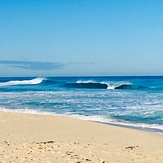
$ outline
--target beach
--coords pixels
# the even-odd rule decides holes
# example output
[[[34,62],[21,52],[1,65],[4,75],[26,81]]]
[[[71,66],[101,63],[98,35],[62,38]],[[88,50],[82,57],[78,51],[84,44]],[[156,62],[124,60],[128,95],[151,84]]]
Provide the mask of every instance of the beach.
[[[8,112],[0,112],[0,163],[13,162],[43,162],[62,162],[60,163],[69,162],[77,162],[112,163],[139,163],[159,163],[163,162],[163,135],[158,133],[151,132],[127,128],[114,126],[71,118],[59,116],[44,115],[20,113]]]
[[[163,34],[162,29],[163,25],[162,21],[163,11],[163,0],[105,0],[103,1],[97,0],[5,0],[0,0],[0,52],[0,163],[121,163],[163,163],[163,54],[162,42]]]

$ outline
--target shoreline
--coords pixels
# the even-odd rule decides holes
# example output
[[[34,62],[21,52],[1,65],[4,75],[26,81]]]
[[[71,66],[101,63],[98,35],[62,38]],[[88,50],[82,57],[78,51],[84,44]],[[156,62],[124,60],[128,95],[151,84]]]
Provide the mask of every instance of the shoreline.
[[[108,162],[135,163],[139,162],[148,163],[150,162],[155,163],[163,162],[163,135],[156,133],[147,131],[109,125],[76,119],[68,117],[32,114],[8,112],[0,111],[0,155],[0,161],[3,162],[74,162],[101,162],[99,163]]]
[[[34,112],[28,111],[24,112],[24,111],[13,110],[4,108],[3,110],[0,110],[0,112],[15,113],[27,114],[38,115],[53,116],[66,117],[75,119],[80,120],[92,122],[97,123],[108,125],[120,127],[125,128],[134,129],[139,130],[152,132],[160,134],[163,134],[163,129],[157,128],[143,127],[136,124],[130,124],[111,122],[104,122],[97,120],[93,120],[92,118],[92,120],[88,118],[84,119],[85,118],[79,118],[72,115],[56,114],[57,113],[44,112],[40,112],[32,110]]]
[[[161,129],[152,128],[144,127],[137,126],[127,125],[123,124],[125,125],[121,124],[107,123],[105,123],[99,122],[100,123],[108,125],[113,125],[111,126],[126,128],[138,130],[142,131],[146,131],[159,134],[163,134],[163,130]],[[96,121],[92,121],[96,123],[98,123]]]

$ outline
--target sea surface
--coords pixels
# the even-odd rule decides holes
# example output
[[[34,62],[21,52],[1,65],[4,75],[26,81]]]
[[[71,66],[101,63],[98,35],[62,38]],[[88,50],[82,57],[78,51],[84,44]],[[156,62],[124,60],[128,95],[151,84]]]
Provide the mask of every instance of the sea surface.
[[[163,133],[163,76],[126,76],[112,77],[107,77],[34,77],[0,77],[0,110],[5,111],[20,112],[36,114],[47,114],[60,115],[104,123],[148,130]]]

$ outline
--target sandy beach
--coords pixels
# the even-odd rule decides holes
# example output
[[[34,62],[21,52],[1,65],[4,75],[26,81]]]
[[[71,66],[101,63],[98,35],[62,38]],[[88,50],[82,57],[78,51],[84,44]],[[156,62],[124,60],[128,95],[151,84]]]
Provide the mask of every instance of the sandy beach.
[[[159,163],[163,162],[163,135],[151,132],[119,127],[102,124],[79,120],[71,118],[57,116],[39,115],[19,113],[4,112],[0,112],[0,163],[6,163],[11,162],[18,163],[31,162],[42,163],[49,162],[56,163],[60,162],[62,163],[66,162],[75,163],[89,162],[96,163],[144,163]]]

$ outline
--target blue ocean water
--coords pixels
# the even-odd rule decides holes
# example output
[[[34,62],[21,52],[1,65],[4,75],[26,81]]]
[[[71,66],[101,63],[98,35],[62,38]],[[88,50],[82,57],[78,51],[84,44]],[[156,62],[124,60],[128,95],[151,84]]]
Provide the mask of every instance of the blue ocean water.
[[[111,124],[140,128],[155,131],[163,132],[163,76],[152,76],[142,77],[123,76],[119,77],[48,77],[44,78],[34,77],[0,77],[0,111],[10,111],[31,113],[38,114],[47,114],[62,115],[87,120]]]

